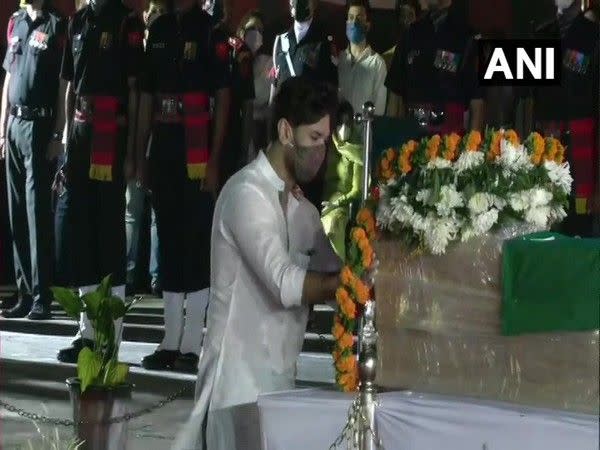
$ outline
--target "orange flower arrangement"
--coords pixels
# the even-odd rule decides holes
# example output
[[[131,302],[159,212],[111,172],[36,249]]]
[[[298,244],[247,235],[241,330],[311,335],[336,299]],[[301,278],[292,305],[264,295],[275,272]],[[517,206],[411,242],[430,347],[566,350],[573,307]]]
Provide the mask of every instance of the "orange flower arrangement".
[[[518,136],[515,130],[510,129],[506,131],[505,131],[503,135],[504,140],[505,139],[513,145],[515,146],[519,145],[520,141]]]
[[[444,135],[444,145],[443,158],[449,161],[454,161],[458,154],[458,145],[460,142],[461,138],[457,133],[452,133],[449,135]]]
[[[503,136],[500,131],[494,131],[491,140],[490,145],[490,149],[488,155],[488,159],[492,161],[496,159],[500,156],[501,152],[501,143]]]
[[[545,148],[545,142],[543,137],[539,133],[535,132],[531,134],[532,144],[532,151],[531,160],[533,164],[538,165],[542,162],[542,158],[544,154]]]
[[[336,299],[338,306],[332,330],[335,343],[332,353],[336,374],[336,381],[341,390],[351,392],[356,390],[358,386],[358,369],[356,356],[353,352],[354,341],[353,336],[357,323],[357,319],[360,315],[366,302],[373,298],[371,287],[361,279],[364,273],[372,267],[374,259],[374,252],[370,241],[377,238],[375,215],[370,208],[362,208],[356,216],[356,225],[350,231],[350,248],[347,254],[349,259],[340,274],[341,285],[336,292]]]
[[[402,174],[408,174],[412,169],[411,159],[413,154],[418,148],[418,144],[415,140],[410,140],[402,146],[400,158],[399,156],[398,161],[398,167]]]
[[[437,158],[442,140],[440,135],[436,134],[429,139],[427,143],[427,147],[426,150],[429,162]]]
[[[394,177],[394,173],[393,168],[395,164],[395,161],[397,157],[397,152],[392,148],[388,148],[381,159],[380,163],[379,172],[380,178],[384,180],[388,180]]]
[[[547,137],[545,144],[545,152],[542,157],[542,160],[545,161],[547,160],[554,161],[558,152],[558,140],[552,137]]]
[[[564,162],[565,148],[560,141],[558,141],[557,150],[554,160],[557,164],[561,164]]]
[[[473,130],[475,131],[470,131],[467,137],[467,142],[466,147],[467,151],[469,151],[473,152],[478,151],[480,145],[482,141],[481,133],[478,131]]]

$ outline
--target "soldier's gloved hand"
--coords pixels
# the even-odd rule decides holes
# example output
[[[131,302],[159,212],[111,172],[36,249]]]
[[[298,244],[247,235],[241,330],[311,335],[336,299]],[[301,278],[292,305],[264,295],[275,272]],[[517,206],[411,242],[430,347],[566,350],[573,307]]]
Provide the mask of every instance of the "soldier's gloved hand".
[[[60,197],[62,197],[66,191],[66,174],[65,167],[63,166],[57,170],[52,185],[52,190]]]

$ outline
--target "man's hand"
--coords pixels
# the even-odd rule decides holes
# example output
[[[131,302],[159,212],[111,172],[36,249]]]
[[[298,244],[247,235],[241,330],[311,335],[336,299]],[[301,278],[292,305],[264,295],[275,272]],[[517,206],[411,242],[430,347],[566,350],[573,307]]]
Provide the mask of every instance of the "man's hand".
[[[48,161],[54,161],[60,154],[64,152],[64,146],[61,142],[54,139],[53,139],[49,142],[46,153],[46,157]]]
[[[215,158],[211,157],[208,162],[206,172],[206,176],[204,182],[204,190],[212,194],[215,199],[217,198],[219,187],[219,165]]]
[[[56,192],[59,197],[63,196],[66,191],[66,178],[64,166],[59,168],[55,175],[52,185],[52,191]]]

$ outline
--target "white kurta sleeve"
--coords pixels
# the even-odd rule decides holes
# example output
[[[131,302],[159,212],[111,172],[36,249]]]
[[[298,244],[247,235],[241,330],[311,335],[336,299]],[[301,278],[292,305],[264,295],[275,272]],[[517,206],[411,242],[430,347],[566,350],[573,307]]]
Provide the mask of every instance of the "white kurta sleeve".
[[[264,195],[261,191],[254,186],[245,184],[238,187],[230,194],[228,204],[224,206],[222,222],[226,234],[238,249],[244,262],[257,276],[281,303],[284,307],[288,308],[301,305],[303,286],[307,271],[293,263],[286,246],[282,240],[280,232],[281,220],[275,206]]]
[[[377,64],[374,69],[377,71],[375,82],[373,95],[375,108],[375,115],[381,116],[385,114],[386,103],[387,99],[387,89],[385,85],[385,81],[387,76],[387,70],[384,61],[382,57],[377,57]]]

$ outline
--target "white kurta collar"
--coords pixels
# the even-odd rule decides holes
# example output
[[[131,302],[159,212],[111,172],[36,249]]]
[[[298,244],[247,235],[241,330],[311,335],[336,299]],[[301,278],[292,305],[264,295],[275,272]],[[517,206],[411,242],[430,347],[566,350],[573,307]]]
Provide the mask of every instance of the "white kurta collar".
[[[261,150],[257,158],[257,168],[274,187],[279,191],[285,191],[285,182],[278,176],[264,152]]]

